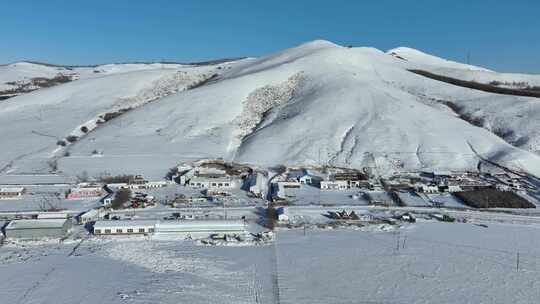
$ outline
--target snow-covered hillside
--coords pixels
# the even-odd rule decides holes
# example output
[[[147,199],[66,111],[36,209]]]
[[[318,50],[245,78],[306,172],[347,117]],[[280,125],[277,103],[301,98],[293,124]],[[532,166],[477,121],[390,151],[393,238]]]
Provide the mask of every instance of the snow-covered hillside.
[[[0,113],[2,144],[3,149],[0,161],[0,171],[7,172],[16,169],[20,172],[38,172],[54,170],[56,159],[69,153],[70,141],[81,140],[90,135],[94,128],[113,122],[109,119],[118,113],[132,110],[147,103],[197,84],[211,77],[215,72],[216,67],[189,67],[142,69],[85,78],[58,86],[40,90],[20,96],[1,101],[2,109]]]
[[[435,73],[464,80],[488,84],[491,83],[501,86],[516,88],[523,88],[527,86],[540,86],[540,75],[535,75],[512,73],[500,73],[472,65],[464,64],[447,60],[413,49],[405,47],[401,47],[389,50],[388,49],[387,53],[408,62],[412,68],[422,68]]]
[[[5,65],[0,65],[0,100],[10,98],[40,89],[54,86],[75,80],[101,77],[107,75],[132,72],[137,71],[163,69],[178,69],[186,66],[178,64],[146,63],[120,64],[110,64],[94,66],[81,67],[59,66],[30,62],[21,62]]]
[[[492,94],[460,87],[428,79],[421,76],[415,76],[400,79],[395,84],[402,89],[416,96],[425,103],[438,107],[447,104],[460,115],[480,126],[496,134],[510,143],[525,150],[540,154],[540,98]],[[418,51],[405,48],[399,48],[388,51],[388,54],[406,59],[410,69],[419,69],[454,78],[482,83],[487,83],[499,82],[501,86],[515,84],[514,88],[518,88],[540,86],[540,75],[535,75],[504,73],[499,73],[482,69],[467,65],[449,63],[445,61],[437,61],[431,56]],[[383,75],[390,78],[394,75]]]
[[[2,144],[11,147],[1,160],[13,172],[38,169],[34,157],[46,159],[52,155],[42,154],[17,159],[22,155],[36,151],[53,152],[57,139],[72,134],[84,124],[128,101],[139,106],[102,125],[78,140],[55,153],[59,169],[70,175],[84,170],[96,173],[103,171],[162,175],[179,161],[193,158],[214,157],[269,166],[279,164],[371,167],[383,174],[396,170],[425,169],[476,169],[480,157],[540,176],[540,161],[537,130],[540,119],[540,99],[506,96],[472,90],[429,79],[407,71],[419,67],[426,70],[447,69],[459,70],[463,73],[494,73],[488,70],[447,61],[409,49],[394,49],[394,56],[372,48],[345,48],[326,41],[314,41],[259,59],[249,59],[220,66],[142,70],[83,80],[11,99],[0,111],[0,121],[8,127],[2,130]],[[153,98],[139,97],[155,90],[166,79],[175,78],[179,71],[187,71],[189,80],[171,81],[188,90],[175,89],[173,94],[150,94]],[[476,113],[486,121],[482,129],[463,119],[463,114]],[[219,75],[203,85],[195,85],[213,74]],[[151,103],[145,101],[168,95]],[[461,110],[462,118],[451,110]],[[37,136],[36,131],[53,137]]]
[[[45,78],[51,78],[55,76],[60,73],[71,74],[71,71],[65,68],[61,67],[57,67],[42,65],[26,62],[20,62],[11,64],[0,66],[0,91],[15,87],[15,85],[10,83],[20,82],[34,78],[40,77]]]

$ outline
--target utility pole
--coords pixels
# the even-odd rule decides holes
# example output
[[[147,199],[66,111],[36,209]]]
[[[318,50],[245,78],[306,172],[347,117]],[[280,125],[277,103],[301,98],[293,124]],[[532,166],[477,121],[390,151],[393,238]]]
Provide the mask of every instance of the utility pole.
[[[516,271],[519,271],[520,255],[519,251],[517,252],[516,261]]]
[[[400,244],[400,233],[398,230],[397,235],[396,250],[396,252],[399,252]]]
[[[407,237],[405,234],[402,245],[402,249],[405,249],[406,239],[407,241]]]

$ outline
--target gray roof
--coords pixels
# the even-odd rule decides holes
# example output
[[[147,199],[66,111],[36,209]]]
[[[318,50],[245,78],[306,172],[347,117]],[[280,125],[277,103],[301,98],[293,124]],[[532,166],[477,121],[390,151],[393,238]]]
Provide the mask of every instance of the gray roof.
[[[12,221],[6,226],[5,230],[28,229],[47,229],[62,228],[68,219],[33,219],[31,220],[16,220]]]

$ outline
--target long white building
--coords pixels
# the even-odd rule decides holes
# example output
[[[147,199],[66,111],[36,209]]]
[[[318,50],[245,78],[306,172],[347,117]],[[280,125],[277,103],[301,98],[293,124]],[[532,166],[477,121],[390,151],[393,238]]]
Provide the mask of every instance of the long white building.
[[[150,234],[154,233],[155,226],[158,220],[105,220],[101,221],[96,221],[94,225],[94,235],[125,235],[146,234]]]
[[[147,220],[106,220],[101,221],[97,221],[94,226],[94,235],[125,235],[148,234],[153,234],[161,236],[173,236],[181,238],[191,237],[192,238],[202,238],[207,237],[213,234],[226,235],[240,235],[248,233],[246,223],[242,220],[193,220],[171,221]]]
[[[161,221],[156,224],[155,233],[156,235],[167,236],[177,236],[183,238],[187,237],[196,238],[202,238],[207,237],[213,234],[218,234],[222,235],[229,234],[238,234],[238,235],[247,233],[246,225],[243,220],[190,220],[188,221]]]

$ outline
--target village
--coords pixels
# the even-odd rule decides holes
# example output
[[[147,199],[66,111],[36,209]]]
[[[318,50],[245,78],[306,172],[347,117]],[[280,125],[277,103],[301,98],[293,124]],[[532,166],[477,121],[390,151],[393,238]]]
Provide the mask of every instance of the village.
[[[104,176],[97,180],[86,179],[78,183],[57,186],[7,185],[0,187],[0,224],[3,241],[47,239],[63,240],[82,233],[94,238],[138,235],[154,238],[225,240],[236,242],[269,240],[273,230],[311,226],[321,227],[338,226],[363,226],[375,223],[399,224],[400,222],[413,223],[416,217],[452,222],[466,220],[465,211],[486,211],[511,214],[534,214],[539,201],[537,184],[531,178],[498,168],[483,173],[427,170],[418,172],[401,172],[385,177],[378,176],[367,170],[328,167],[320,168],[297,168],[281,166],[269,169],[217,160],[203,160],[181,164],[167,172],[164,180],[148,181],[141,175]]]

